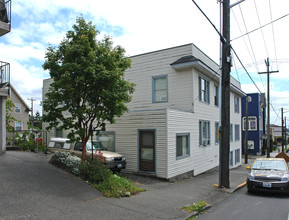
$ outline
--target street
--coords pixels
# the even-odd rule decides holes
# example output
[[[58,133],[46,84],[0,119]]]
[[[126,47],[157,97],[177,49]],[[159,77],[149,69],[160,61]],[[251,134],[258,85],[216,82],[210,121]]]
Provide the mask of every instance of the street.
[[[260,193],[248,194],[246,189],[248,188],[244,187],[236,192],[230,197],[225,200],[219,204],[211,208],[208,212],[203,214],[198,217],[198,219],[203,220],[211,219],[234,220],[241,220],[245,219],[248,220],[252,219],[256,220],[260,219],[265,220],[270,219],[283,220],[288,219],[289,207],[289,196],[284,195],[280,194],[266,193]]]

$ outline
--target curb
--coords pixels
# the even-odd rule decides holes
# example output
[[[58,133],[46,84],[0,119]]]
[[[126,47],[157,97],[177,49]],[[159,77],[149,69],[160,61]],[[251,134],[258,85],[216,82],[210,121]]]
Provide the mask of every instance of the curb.
[[[190,218],[195,217],[199,215],[205,211],[211,208],[213,206],[209,204],[208,203],[205,207],[198,211],[191,212],[193,213],[187,218]]]

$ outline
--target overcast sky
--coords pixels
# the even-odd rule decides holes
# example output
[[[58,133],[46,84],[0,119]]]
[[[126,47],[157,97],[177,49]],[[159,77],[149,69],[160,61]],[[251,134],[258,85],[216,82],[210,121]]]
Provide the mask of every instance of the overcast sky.
[[[92,21],[101,33],[100,37],[104,35],[111,35],[115,44],[120,45],[125,48],[128,56],[139,54],[189,43],[193,43],[216,62],[219,63],[219,37],[217,33],[191,0],[148,0],[144,1],[128,0],[81,0],[12,0],[12,29],[10,33],[0,38],[0,60],[11,63],[11,82],[16,89],[29,106],[31,105],[27,98],[37,99],[34,106],[34,115],[36,111],[42,112],[41,105],[43,79],[49,78],[49,73],[43,70],[44,56],[49,43],[55,45],[59,44],[67,31],[72,29],[77,17],[82,16],[88,21]],[[279,70],[279,73],[271,73],[270,79],[271,115],[271,123],[280,124],[280,110],[282,106],[289,119],[289,48],[288,44],[289,34],[289,0],[247,0],[231,9],[231,35],[232,45],[246,69],[258,87],[256,88],[235,56],[231,75],[241,82],[243,91],[247,93],[256,92],[267,92],[267,84],[266,75],[257,74],[266,70],[265,59],[270,58],[270,70]],[[194,0],[210,19],[217,29],[220,29],[220,5],[217,0]],[[231,5],[237,1],[231,0]]]

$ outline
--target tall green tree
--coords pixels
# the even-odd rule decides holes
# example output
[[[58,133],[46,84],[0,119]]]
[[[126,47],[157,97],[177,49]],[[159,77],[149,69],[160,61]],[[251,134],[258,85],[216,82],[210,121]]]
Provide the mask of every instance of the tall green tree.
[[[14,103],[10,99],[6,99],[6,129],[8,132],[12,132],[14,131],[14,127],[10,124],[12,123],[16,121],[16,120],[12,115],[11,113],[15,107]]]
[[[48,129],[56,127],[69,131],[68,138],[74,141],[81,140],[83,144],[82,160],[85,160],[86,152],[86,144],[93,131],[105,130],[105,126],[107,122],[114,123],[114,118],[121,115],[128,110],[125,104],[131,100],[131,95],[134,90],[134,84],[129,82],[124,79],[124,71],[130,67],[131,62],[125,55],[125,50],[119,46],[114,47],[111,38],[106,36],[98,41],[97,37],[99,33],[91,22],[86,22],[84,18],[80,17],[73,26],[73,30],[67,32],[66,36],[57,48],[50,45],[47,49],[43,66],[44,70],[49,70],[50,75],[53,80],[47,93],[43,105],[44,112],[42,117],[43,121],[48,123]]]

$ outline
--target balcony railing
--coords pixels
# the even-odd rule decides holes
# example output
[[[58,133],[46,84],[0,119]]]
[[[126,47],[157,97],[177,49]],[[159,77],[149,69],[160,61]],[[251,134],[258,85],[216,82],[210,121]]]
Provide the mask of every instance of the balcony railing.
[[[0,0],[0,36],[1,36],[11,31],[11,0]]]
[[[3,88],[8,87],[10,83],[10,64],[6,62],[0,61],[0,89]]]

